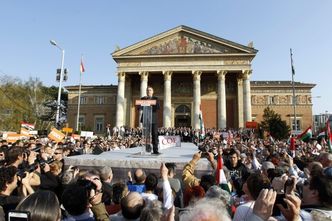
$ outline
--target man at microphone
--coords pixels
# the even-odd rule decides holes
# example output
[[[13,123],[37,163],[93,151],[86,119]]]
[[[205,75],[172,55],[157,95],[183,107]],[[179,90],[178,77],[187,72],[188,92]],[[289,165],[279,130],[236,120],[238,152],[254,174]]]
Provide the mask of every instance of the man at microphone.
[[[151,131],[152,137],[153,153],[151,154],[156,154],[156,155],[160,154],[158,150],[158,137],[157,118],[157,110],[161,109],[160,108],[159,102],[157,97],[155,96],[153,96],[154,91],[152,87],[148,85],[147,90],[147,96],[142,97],[141,99],[144,100],[156,100],[156,105],[152,105],[152,116]],[[141,121],[142,123],[142,118]]]

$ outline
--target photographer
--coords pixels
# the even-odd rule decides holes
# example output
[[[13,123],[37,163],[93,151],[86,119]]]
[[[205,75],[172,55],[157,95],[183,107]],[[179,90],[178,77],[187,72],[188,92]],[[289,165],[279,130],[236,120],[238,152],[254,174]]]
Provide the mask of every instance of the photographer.
[[[16,175],[17,173],[17,168],[13,166],[8,166],[10,167],[4,167],[0,168],[0,206],[2,206],[7,218],[9,210],[13,210],[22,199],[29,194],[31,194],[35,191],[31,188],[30,182],[31,178],[31,174],[27,172],[25,172],[25,177],[21,178]],[[22,194],[19,195],[15,195],[14,192],[17,188],[18,187],[22,188]],[[22,185],[19,184],[21,183]]]
[[[198,179],[194,174],[196,166],[198,162],[202,157],[202,153],[201,151],[194,154],[192,160],[188,163],[185,166],[183,170],[182,176],[185,188],[186,187],[191,187],[200,185],[201,181],[201,179]],[[212,152],[207,152],[207,160],[209,161],[212,168],[214,171],[216,168],[216,163],[214,159],[214,156]]]
[[[62,202],[66,212],[65,212],[67,216],[62,221],[73,221],[77,220],[92,221],[98,220],[103,221],[109,220],[109,216],[102,201],[102,184],[99,178],[95,176],[91,176],[86,179],[80,179],[75,183],[68,186],[64,191],[62,195]]]

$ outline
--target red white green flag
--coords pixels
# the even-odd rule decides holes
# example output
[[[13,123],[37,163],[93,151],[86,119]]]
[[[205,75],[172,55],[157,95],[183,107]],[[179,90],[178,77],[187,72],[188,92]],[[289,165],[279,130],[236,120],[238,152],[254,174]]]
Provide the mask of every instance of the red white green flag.
[[[216,177],[216,181],[217,183],[220,187],[221,188],[229,192],[230,192],[230,190],[228,184],[223,168],[223,160],[221,154],[218,154],[217,164]]]
[[[80,69],[80,70],[81,75],[84,71],[85,73],[85,70],[83,62],[83,58],[81,56]]]
[[[326,125],[326,137],[327,145],[329,149],[329,152],[332,153],[332,137],[330,125],[328,120],[327,122]]]
[[[203,115],[200,107],[199,117],[200,123],[200,139],[204,139],[205,137],[205,128],[203,119]]]
[[[297,139],[301,140],[305,142],[308,142],[312,137],[312,131],[311,126],[309,127],[302,133],[297,136]]]

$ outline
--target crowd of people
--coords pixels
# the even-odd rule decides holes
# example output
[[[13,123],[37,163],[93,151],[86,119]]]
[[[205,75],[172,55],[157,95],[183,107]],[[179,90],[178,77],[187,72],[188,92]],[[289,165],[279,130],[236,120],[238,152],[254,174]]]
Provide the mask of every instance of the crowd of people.
[[[211,221],[228,220],[238,221],[243,220],[286,220],[290,221],[309,220],[332,220],[332,153],[329,154],[327,145],[313,140],[309,142],[296,141],[295,149],[291,150],[287,141],[274,140],[269,137],[260,140],[252,130],[229,130],[207,129],[203,137],[199,130],[188,128],[158,128],[159,135],[177,135],[181,137],[181,142],[194,142],[198,147],[192,158],[182,169],[173,162],[161,163],[159,173],[148,173],[142,168],[135,168],[128,172],[126,181],[115,178],[110,167],[84,169],[71,165],[65,165],[64,159],[68,156],[93,153],[97,150],[108,151],[139,146],[142,142],[140,129],[130,128],[116,128],[107,136],[94,139],[66,140],[60,144],[38,137],[10,144],[5,140],[0,141],[0,220],[8,220],[9,211],[17,211],[29,213],[30,220],[47,221],[59,221],[122,220],[120,221],[137,220],[147,221],[168,220],[192,221],[207,220]],[[211,170],[197,178],[195,170],[199,160],[208,160]],[[225,178],[222,183],[220,177]]]

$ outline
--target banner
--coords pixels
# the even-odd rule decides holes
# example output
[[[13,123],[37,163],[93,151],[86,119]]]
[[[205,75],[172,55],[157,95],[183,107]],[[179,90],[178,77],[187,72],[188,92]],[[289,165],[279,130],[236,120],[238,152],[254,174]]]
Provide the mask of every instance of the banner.
[[[245,123],[245,127],[248,128],[257,129],[258,127],[258,123],[254,121],[248,121]]]
[[[29,136],[30,135],[30,131],[27,129],[22,127],[20,131],[20,134],[24,134],[22,135]]]
[[[93,132],[91,131],[81,131],[80,136],[84,137],[89,138],[93,137]]]
[[[62,131],[66,133],[72,133],[73,132],[73,128],[65,127],[61,129],[63,130]]]
[[[75,140],[80,140],[80,135],[76,134],[72,134],[71,137]]]
[[[166,149],[172,147],[181,147],[181,140],[180,136],[160,136],[158,137],[159,141],[159,144],[160,150]]]
[[[55,128],[54,127],[50,133],[49,132],[48,138],[57,142],[61,142],[64,139],[65,135],[66,134],[64,134],[60,131]]]
[[[28,137],[22,134],[8,134],[6,138],[6,141],[9,143],[15,143],[16,141],[21,140],[28,139]]]

